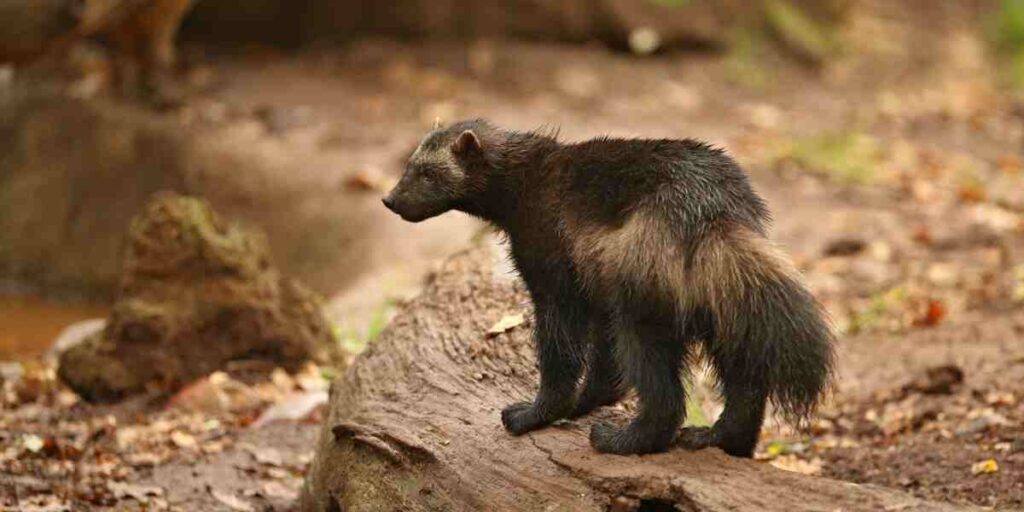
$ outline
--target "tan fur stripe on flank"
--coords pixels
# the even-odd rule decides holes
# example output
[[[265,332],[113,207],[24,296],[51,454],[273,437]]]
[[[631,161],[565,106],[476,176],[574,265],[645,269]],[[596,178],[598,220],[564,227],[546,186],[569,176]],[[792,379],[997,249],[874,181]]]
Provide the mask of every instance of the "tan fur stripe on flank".
[[[642,211],[637,211],[619,228],[583,227],[574,241],[572,256],[577,268],[581,270],[584,287],[592,292],[608,294],[623,286],[641,289],[653,286],[655,294],[674,300],[683,299],[678,295],[685,292],[685,256],[681,243],[675,240],[672,233],[657,219]]]
[[[753,289],[769,286],[781,280],[800,280],[799,274],[789,259],[773,242],[758,234],[746,229],[740,229],[735,231],[713,235],[705,241],[695,255],[690,283],[704,301],[715,312],[720,328],[728,329],[738,315],[751,313],[737,310],[737,305],[742,303],[739,299]]]
[[[614,294],[622,287],[630,287],[675,301],[683,311],[707,305],[724,321],[742,312],[734,310],[738,300],[748,289],[763,286],[769,282],[787,278],[799,281],[799,274],[786,255],[771,241],[752,231],[745,229],[713,234],[703,241],[694,256],[692,269],[687,270],[683,245],[661,220],[643,211],[637,211],[618,229],[594,227],[581,227],[572,249],[572,256],[576,267],[580,272],[583,286],[592,293]]]

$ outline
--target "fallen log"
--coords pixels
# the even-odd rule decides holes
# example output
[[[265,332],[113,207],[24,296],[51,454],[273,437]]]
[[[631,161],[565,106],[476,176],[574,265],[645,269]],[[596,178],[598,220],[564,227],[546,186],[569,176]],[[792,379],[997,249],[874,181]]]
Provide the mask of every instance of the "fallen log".
[[[500,511],[565,510],[721,510],[792,511],[963,510],[958,506],[927,502],[895,490],[801,475],[749,460],[734,459],[715,449],[689,453],[680,449],[649,456],[598,455],[588,444],[589,425],[596,420],[626,421],[622,407],[603,409],[581,420],[568,421],[518,438],[502,429],[498,414],[505,405],[532,397],[536,380],[528,320],[516,325],[515,317],[531,308],[521,284],[498,266],[494,251],[478,248],[449,260],[420,297],[406,305],[383,335],[332,387],[331,400],[303,492],[302,511],[309,512],[400,510],[496,510]]]

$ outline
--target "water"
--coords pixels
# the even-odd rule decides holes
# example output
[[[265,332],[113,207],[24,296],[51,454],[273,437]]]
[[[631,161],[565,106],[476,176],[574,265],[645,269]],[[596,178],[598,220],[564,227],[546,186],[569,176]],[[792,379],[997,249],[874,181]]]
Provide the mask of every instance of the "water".
[[[82,320],[106,316],[108,310],[102,306],[86,304],[66,304],[48,301],[36,297],[16,296],[0,296],[0,360],[24,360],[40,356],[48,350],[56,337],[66,326]]]

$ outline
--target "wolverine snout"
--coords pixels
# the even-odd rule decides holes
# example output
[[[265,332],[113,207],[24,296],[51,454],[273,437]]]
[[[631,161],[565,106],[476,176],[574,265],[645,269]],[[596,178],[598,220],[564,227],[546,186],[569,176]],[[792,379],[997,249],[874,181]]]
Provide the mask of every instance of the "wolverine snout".
[[[425,212],[422,206],[414,202],[410,202],[407,198],[401,198],[397,197],[394,191],[382,199],[384,206],[394,213],[399,215],[404,220],[410,222],[419,222],[433,216]]]

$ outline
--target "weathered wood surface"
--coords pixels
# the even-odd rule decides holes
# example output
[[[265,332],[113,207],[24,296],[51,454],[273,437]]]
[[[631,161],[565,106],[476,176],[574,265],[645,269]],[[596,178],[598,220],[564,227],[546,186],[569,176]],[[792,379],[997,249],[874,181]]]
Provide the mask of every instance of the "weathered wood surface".
[[[624,420],[624,410],[606,408],[587,418],[561,424],[520,437],[509,436],[500,425],[499,412],[507,404],[532,397],[536,378],[527,322],[506,333],[488,337],[487,330],[505,315],[529,312],[529,303],[521,285],[498,268],[493,250],[477,249],[451,259],[419,298],[408,304],[372,348],[333,386],[331,402],[303,495],[303,511],[440,510],[650,510],[863,511],[893,510],[908,511],[963,510],[957,506],[922,501],[900,491],[789,473],[755,461],[731,458],[716,450],[688,452],[681,450],[641,457],[597,454],[588,444],[589,425],[596,419]]]

